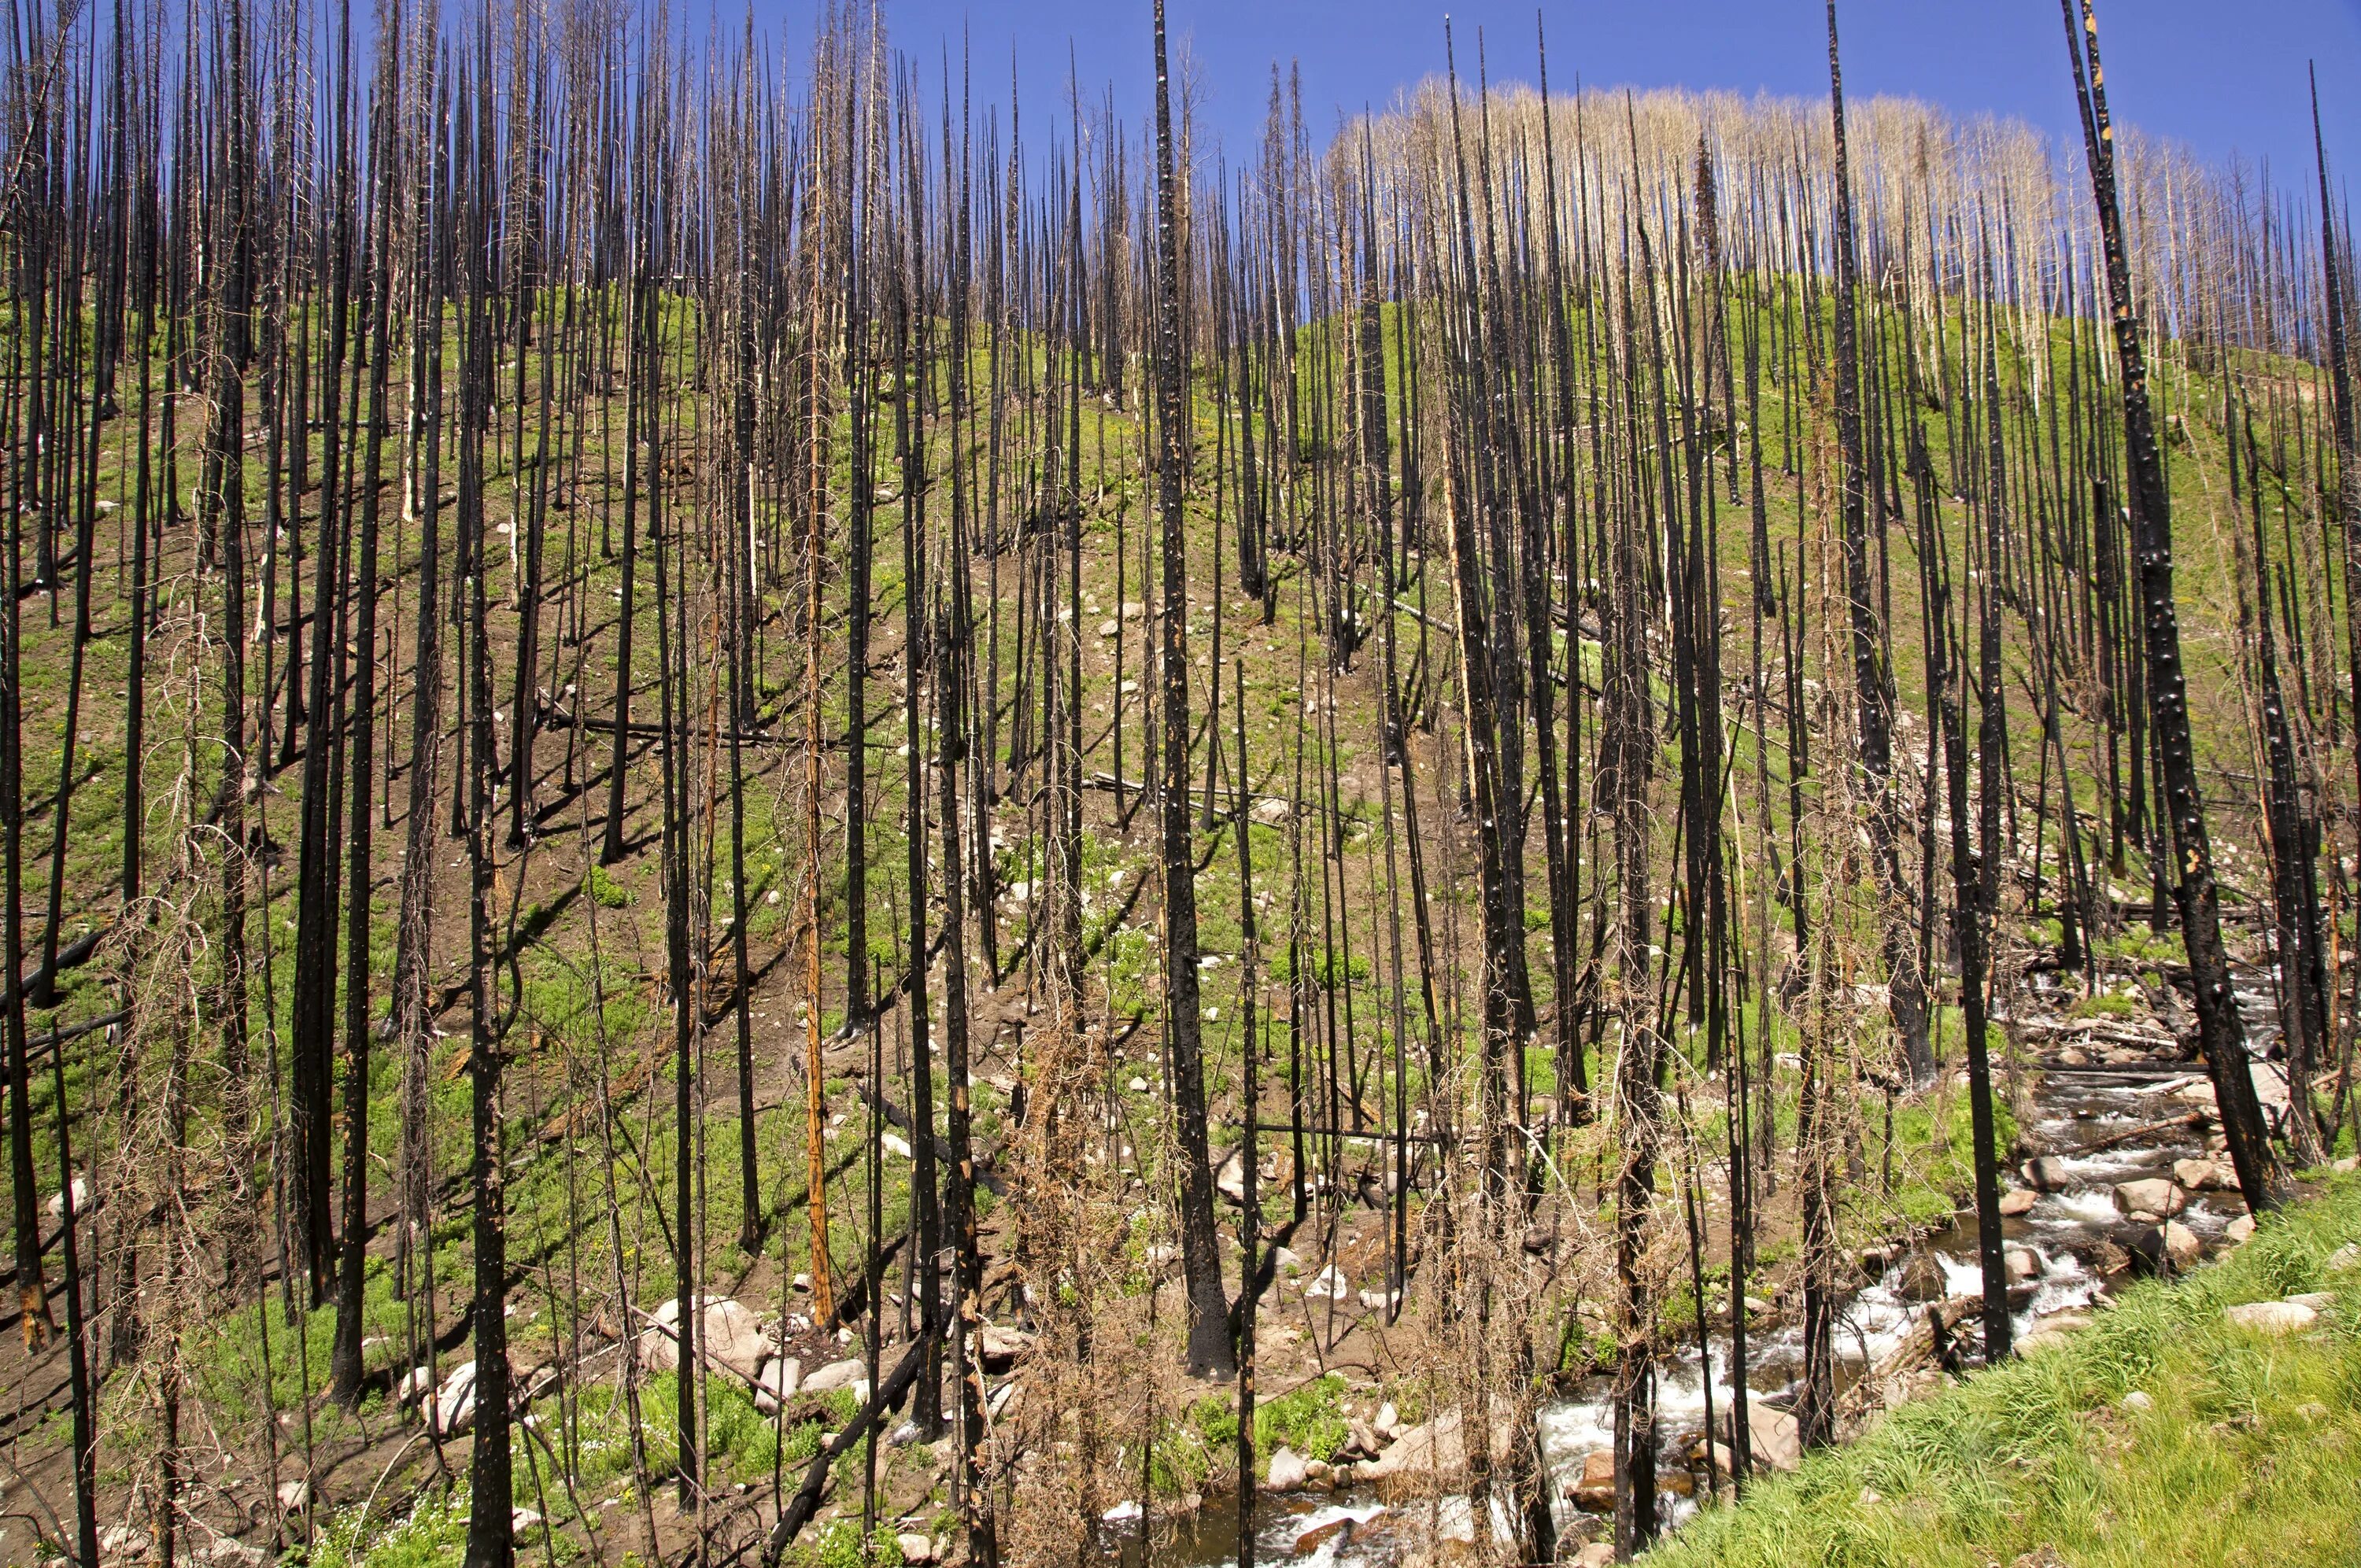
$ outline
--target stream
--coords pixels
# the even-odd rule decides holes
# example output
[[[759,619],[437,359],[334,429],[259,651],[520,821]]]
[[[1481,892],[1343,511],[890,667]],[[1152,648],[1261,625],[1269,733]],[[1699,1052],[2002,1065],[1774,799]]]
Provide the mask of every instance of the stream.
[[[2003,1220],[2007,1245],[2027,1251],[2011,1295],[2018,1339],[2061,1315],[2103,1303],[2157,1230],[2119,1214],[2113,1190],[2116,1183],[2172,1175],[2175,1160],[2210,1158],[2207,1122],[2163,1127],[2092,1153],[2093,1146],[2197,1109],[2181,1092],[2207,1081],[2202,1064],[2185,1061],[2149,1017],[2065,1020],[2074,990],[2046,974],[2027,980],[2036,1014],[2021,1021],[2025,1067],[2037,1072],[2018,1134],[2021,1151],[2058,1158],[2029,1212]],[[1361,1482],[1325,1492],[1266,1493],[1257,1507],[1257,1562],[1315,1568],[1395,1568],[1436,1538],[1473,1540],[1475,1523],[1466,1497],[1386,1503],[1375,1486]],[[1894,1255],[1883,1272],[1861,1284],[1839,1309],[1836,1330],[1839,1395],[1899,1347],[1935,1301],[1981,1293],[1978,1221],[1971,1210]],[[1572,1497],[1588,1454],[1612,1447],[1612,1418],[1606,1378],[1594,1376],[1543,1408],[1539,1422],[1564,1557],[1585,1541],[1609,1538],[1608,1519],[1577,1510]],[[1657,1384],[1660,1477],[1682,1483],[1706,1430],[1706,1376],[1694,1341],[1661,1363]],[[1795,1313],[1750,1331],[1746,1380],[1756,1421],[1792,1402],[1802,1369],[1802,1331]],[[1157,1568],[1213,1568],[1237,1561],[1235,1497],[1212,1496],[1148,1556]],[[2245,1207],[2235,1190],[2197,1190],[2178,1217],[2209,1253]],[[2268,978],[2242,973],[2239,998],[2252,1047],[2262,1052],[2279,1035]],[[1712,1335],[1712,1407],[1717,1435],[1728,1436],[1733,1393],[1727,1329]],[[1661,1526],[1675,1530],[1695,1512],[1707,1479],[1698,1463],[1691,1495],[1660,1494]],[[1142,1565],[1136,1504],[1110,1519],[1126,1537],[1119,1555],[1126,1568]],[[2286,1105],[2286,1085],[2273,1064],[2257,1061],[2254,1074],[2269,1113]],[[2004,1172],[2003,1191],[2027,1184],[2023,1169]]]

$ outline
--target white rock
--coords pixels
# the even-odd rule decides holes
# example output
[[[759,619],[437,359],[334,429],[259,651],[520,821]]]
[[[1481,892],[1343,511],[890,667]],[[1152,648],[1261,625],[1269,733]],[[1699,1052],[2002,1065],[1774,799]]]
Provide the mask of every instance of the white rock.
[[[2142,1390],[2135,1389],[2126,1393],[2120,1401],[2122,1408],[2134,1412],[2146,1412],[2153,1408],[2154,1401],[2151,1396]]]
[[[514,1507],[511,1515],[511,1531],[515,1534],[521,1534],[542,1523],[543,1516],[537,1510],[525,1507]]]
[[[759,1411],[766,1415],[775,1414],[784,1402],[796,1395],[801,1386],[801,1363],[797,1357],[780,1356],[770,1359],[755,1381],[753,1400]]]
[[[79,1219],[88,1212],[90,1197],[87,1182],[82,1177],[75,1177],[71,1183],[71,1194],[74,1212]],[[51,1197],[47,1205],[48,1215],[52,1220],[61,1222],[64,1216],[67,1193],[61,1190]]]
[[[979,1333],[978,1355],[989,1369],[999,1370],[1012,1365],[1028,1351],[1036,1338],[1030,1332],[1009,1325],[985,1324]]]
[[[2340,1272],[2361,1266],[2361,1244],[2348,1242],[2335,1250],[2325,1261],[2325,1268],[2331,1272]]]
[[[923,1533],[913,1531],[896,1534],[895,1543],[904,1562],[914,1564],[928,1563],[934,1559],[933,1539]]]
[[[422,1365],[412,1368],[396,1384],[397,1403],[405,1407],[416,1402],[426,1395],[433,1387],[433,1375],[427,1366]]]
[[[2292,1300],[2254,1302],[2233,1306],[2226,1310],[2225,1318],[2233,1324],[2267,1334],[2280,1335],[2300,1332],[2310,1327],[2318,1318],[2315,1308]]]
[[[447,1437],[467,1431],[472,1424],[476,1405],[477,1365],[470,1360],[456,1366],[439,1388],[426,1398],[426,1417],[438,1436]]]
[[[753,1311],[733,1299],[708,1299],[703,1314],[697,1350],[708,1365],[721,1367],[750,1382],[777,1348],[763,1331]]]
[[[1102,1517],[1104,1522],[1120,1524],[1135,1521],[1142,1517],[1144,1510],[1138,1501],[1126,1499],[1105,1511]]]
[[[2199,1237],[2188,1227],[2177,1220],[2168,1222],[2163,1228],[2163,1243],[2166,1255],[2176,1267],[2185,1268],[2196,1262],[2202,1254],[2202,1246]]]
[[[1271,1454],[1268,1468],[1267,1489],[1274,1491],[1289,1491],[1301,1488],[1311,1477],[1307,1461],[1290,1447],[1281,1446]]]
[[[2187,1206],[2188,1195],[2177,1183],[2161,1178],[2149,1178],[2117,1183],[2113,1190],[2114,1200],[2118,1211],[2127,1214],[2145,1213],[2156,1216],[2160,1220],[2179,1213]]]
[[[2233,1219],[2225,1227],[2224,1234],[2225,1239],[2234,1245],[2242,1245],[2255,1235],[2256,1223],[2251,1214],[2241,1214]]]
[[[2181,1159],[2174,1163],[2172,1179],[2181,1187],[2190,1190],[2228,1190],[2235,1188],[2235,1174],[2219,1162],[2209,1159]]]
[[[1753,1459],[1776,1470],[1791,1471],[1796,1468],[1801,1457],[1800,1430],[1795,1416],[1752,1398],[1748,1403],[1747,1419],[1750,1451]]]
[[[881,1146],[885,1152],[898,1157],[908,1159],[913,1154],[912,1146],[904,1138],[891,1132],[882,1133],[880,1139]]]
[[[145,1558],[153,1543],[146,1532],[125,1524],[116,1524],[101,1532],[100,1548],[105,1557],[131,1560]]]
[[[848,1387],[862,1378],[866,1367],[861,1358],[848,1358],[827,1365],[814,1371],[802,1384],[802,1391],[809,1393],[826,1393],[842,1387]]]
[[[297,1512],[307,1507],[311,1497],[311,1489],[307,1481],[299,1479],[283,1482],[277,1488],[276,1495],[279,1505],[284,1512]]]

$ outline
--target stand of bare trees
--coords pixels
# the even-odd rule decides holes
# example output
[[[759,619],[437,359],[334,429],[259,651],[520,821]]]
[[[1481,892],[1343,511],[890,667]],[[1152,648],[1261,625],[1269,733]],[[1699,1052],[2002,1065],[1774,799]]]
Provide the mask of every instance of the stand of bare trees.
[[[1749,1483],[1758,1415],[1838,1442],[1839,1260],[1896,1228],[1904,1187],[1935,1181],[1982,1223],[1982,1355],[2010,1352],[2000,1219],[2026,970],[2099,994],[2125,959],[2180,991],[2245,1202],[2265,1210],[2352,1131],[2356,970],[2345,950],[2361,729],[2361,519],[2351,392],[2349,241],[2321,148],[2316,212],[2111,125],[2090,0],[2063,0],[2081,145],[1844,93],[1834,3],[1827,104],[1501,87],[1446,27],[1439,79],[1316,147],[1297,82],[1275,71],[1258,146],[1209,146],[1160,0],[1137,19],[1147,126],[1082,83],[980,93],[972,62],[897,53],[873,8],[829,8],[798,71],[783,39],[583,0],[514,8],[119,1],[12,14],[1,146],[6,533],[0,617],[0,883],[16,1403],[0,1435],[70,1502],[41,1530],[87,1566],[120,1526],[172,1565],[215,1534],[280,1551],[461,1520],[470,1565],[571,1542],[604,1561],[778,1562],[818,1528],[957,1532],[970,1562],[1088,1560],[1200,1503],[1252,1544],[1276,1420],[1339,1387],[1423,1406],[1435,1489],[1500,1522],[1482,1550],[1547,1562],[1583,1535],[1542,1406],[1595,1376],[1613,1409],[1613,1548],[1643,1549],[1698,1435],[1708,1498]],[[1801,1376],[1748,1383],[1751,1290],[1798,1303]],[[1688,1333],[1737,1406],[1672,1431],[1656,1385]],[[2234,984],[2274,987],[2288,1093],[2266,1105]]]

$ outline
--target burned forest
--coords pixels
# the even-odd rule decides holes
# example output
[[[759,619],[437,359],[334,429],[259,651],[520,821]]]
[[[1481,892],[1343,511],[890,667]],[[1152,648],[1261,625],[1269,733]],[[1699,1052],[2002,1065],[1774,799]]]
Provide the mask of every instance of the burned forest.
[[[2210,162],[2111,119],[2092,0],[2065,0],[2042,43],[2079,137],[1848,91],[1838,7],[1798,9],[1828,66],[1817,100],[1578,86],[1579,38],[1527,37],[1536,81],[1499,81],[1479,34],[1435,16],[1431,77],[1379,109],[1314,106],[1287,65],[1221,89],[1268,106],[1253,145],[1221,145],[1178,0],[1122,8],[1127,82],[1016,80],[998,54],[905,48],[873,5],[774,25],[612,1],[71,0],[9,8],[0,171],[0,879],[10,1279],[0,1332],[0,1563],[14,1564],[1125,1564],[1602,1563],[1682,1549],[1948,1389],[2070,1358],[2128,1301],[2264,1256],[2353,1169],[2361,809],[2361,506],[2346,199],[2324,137],[2292,181]]]

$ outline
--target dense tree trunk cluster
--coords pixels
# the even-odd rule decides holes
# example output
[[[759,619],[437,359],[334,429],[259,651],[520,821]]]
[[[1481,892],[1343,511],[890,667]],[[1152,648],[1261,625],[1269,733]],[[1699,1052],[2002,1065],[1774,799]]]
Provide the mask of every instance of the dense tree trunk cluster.
[[[0,612],[0,918],[18,1442],[38,1444],[43,1387],[71,1414],[63,1549],[94,1565],[102,1524],[131,1523],[169,1566],[222,1530],[280,1549],[457,1499],[470,1565],[507,1565],[555,1530],[607,1561],[779,1561],[824,1506],[887,1520],[903,1443],[944,1439],[950,1505],[972,1563],[1084,1557],[1226,1473],[1249,1565],[1274,1365],[1366,1333],[1468,1438],[1455,1488],[1546,1562],[1569,1523],[1539,1401],[1591,1372],[1611,1389],[1617,1554],[1661,1528],[1659,1376],[1682,1336],[1745,1367],[1755,1291],[1799,1304],[1799,1375],[1705,1416],[1725,1441],[1772,1398],[1812,1445],[1839,1439],[1841,1262],[1939,1162],[1982,1225],[1981,1355],[2010,1354],[2001,1225],[2022,982],[2041,970],[2102,1006],[2114,963],[2186,1014],[2245,1202],[2267,1210],[2356,1125],[2349,876],[2361,771],[2361,504],[2348,349],[2349,244],[2322,149],[2317,223],[2110,124],[2091,0],[2062,0],[2083,138],[2070,168],[2029,133],[1844,95],[1834,0],[1826,105],[1497,87],[1445,27],[1438,81],[1315,148],[1298,82],[1275,71],[1258,147],[1208,148],[1159,1],[1137,20],[1153,123],[1132,126],[1082,87],[980,107],[968,66],[896,53],[873,10],[828,11],[797,81],[774,37],[691,34],[590,0],[511,7],[115,5],[16,14],[6,64],[0,386],[7,514]],[[849,1412],[775,1381],[859,1343]],[[2279,1060],[2240,1016],[2234,957],[2275,992]],[[1742,1487],[1758,1460],[1746,1438],[1706,1449],[1710,1488]]]

